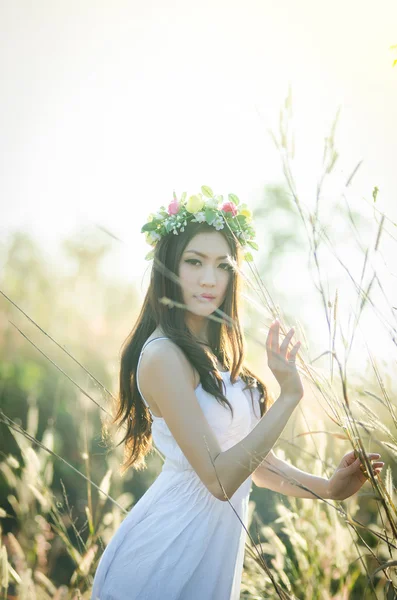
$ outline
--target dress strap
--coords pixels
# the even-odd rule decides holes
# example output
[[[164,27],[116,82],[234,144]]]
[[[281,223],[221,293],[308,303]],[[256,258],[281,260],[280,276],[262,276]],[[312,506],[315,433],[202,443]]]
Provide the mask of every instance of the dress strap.
[[[162,339],[168,339],[170,338],[164,336],[162,337],[154,338],[148,342],[143,345],[138,361],[136,372],[136,381],[138,389],[142,398],[142,399],[148,408],[152,415],[153,416],[154,416],[149,406],[142,393],[139,385],[138,376],[138,371],[141,359],[144,352],[144,349],[152,342]]]

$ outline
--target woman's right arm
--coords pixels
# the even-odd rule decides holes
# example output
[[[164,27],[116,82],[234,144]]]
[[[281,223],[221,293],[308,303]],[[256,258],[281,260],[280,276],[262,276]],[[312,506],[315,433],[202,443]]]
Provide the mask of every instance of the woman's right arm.
[[[228,450],[222,452],[218,441],[207,421],[195,394],[191,365],[180,348],[170,340],[162,340],[147,348],[141,360],[139,375],[140,386],[146,399],[152,398],[158,406],[167,425],[183,453],[203,483],[212,494],[220,500],[226,501],[222,485],[229,499],[235,492],[265,458],[277,441],[299,401],[282,393],[247,436]]]

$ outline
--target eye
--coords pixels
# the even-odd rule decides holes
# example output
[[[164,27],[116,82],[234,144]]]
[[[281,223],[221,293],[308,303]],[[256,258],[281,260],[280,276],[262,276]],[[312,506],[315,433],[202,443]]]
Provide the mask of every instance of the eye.
[[[223,263],[220,265],[219,266],[223,267],[223,270],[230,271],[232,271],[233,270],[232,265],[231,265],[228,263]]]
[[[201,262],[197,259],[186,259],[185,262],[191,264],[195,263],[199,263]]]
[[[218,266],[222,268],[222,270],[228,271],[232,271],[233,270],[231,265],[228,263],[222,263]],[[201,261],[197,259],[185,259],[185,262],[194,266],[197,266],[197,263],[201,264]]]

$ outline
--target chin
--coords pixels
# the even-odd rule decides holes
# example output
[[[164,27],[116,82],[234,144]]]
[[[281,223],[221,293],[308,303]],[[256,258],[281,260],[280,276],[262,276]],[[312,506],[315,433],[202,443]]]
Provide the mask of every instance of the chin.
[[[213,313],[218,309],[218,305],[214,303],[202,304],[198,301],[198,302],[193,299],[192,303],[187,304],[187,310],[192,313],[199,316],[207,316]]]
[[[197,316],[202,316],[204,317],[209,315],[213,313],[216,309],[217,308],[207,307],[200,308],[194,307],[187,307],[187,311]]]

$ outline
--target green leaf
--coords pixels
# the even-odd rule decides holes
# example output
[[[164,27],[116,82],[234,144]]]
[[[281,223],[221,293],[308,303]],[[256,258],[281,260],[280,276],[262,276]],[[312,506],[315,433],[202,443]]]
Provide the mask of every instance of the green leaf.
[[[209,198],[213,198],[214,195],[212,190],[210,187],[206,186],[201,186],[201,190],[204,195]]]
[[[207,223],[212,224],[212,222],[216,216],[216,212],[213,210],[209,208],[206,208],[205,211],[205,216]]]
[[[253,249],[258,250],[259,250],[259,246],[254,242],[250,240],[247,240],[247,244],[249,244]]]
[[[185,192],[184,191],[181,197],[181,201],[179,202],[183,203],[184,203],[184,202],[186,198],[187,193]]]
[[[169,222],[165,223],[165,228],[167,233],[168,233],[172,230],[174,226],[172,222],[171,221],[167,221]]]
[[[153,221],[149,222],[144,225],[143,226],[141,230],[142,234],[144,232],[153,231],[157,229],[158,221]]]
[[[234,194],[228,194],[228,198],[230,202],[231,201],[237,206],[239,203],[240,202],[238,197]]]
[[[237,215],[235,218],[236,221],[242,226],[244,226],[246,222],[247,217],[244,215]]]
[[[248,262],[252,262],[253,261],[253,257],[251,253],[250,252],[246,252],[244,255],[244,259]]]
[[[145,260],[149,260],[153,259],[154,255],[155,249],[153,249],[148,253],[146,254],[145,259]]]
[[[390,466],[391,465],[388,465],[385,478],[385,486],[388,493],[391,499],[393,496],[393,487],[394,489],[393,482],[392,472]]]

